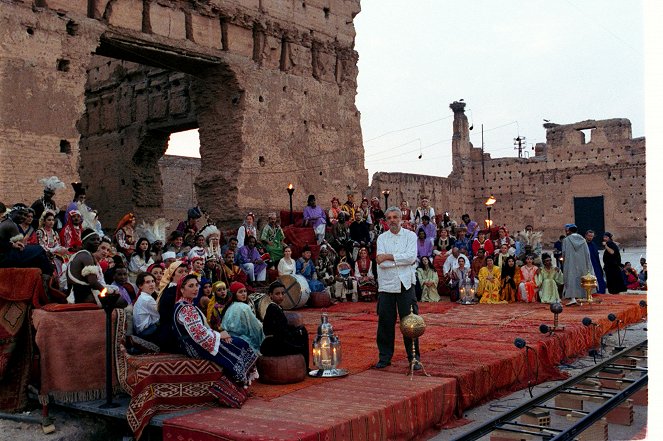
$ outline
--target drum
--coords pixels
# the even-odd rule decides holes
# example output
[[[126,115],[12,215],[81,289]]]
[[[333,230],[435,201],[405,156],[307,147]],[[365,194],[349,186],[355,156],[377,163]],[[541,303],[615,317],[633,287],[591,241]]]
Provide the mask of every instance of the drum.
[[[309,296],[309,291],[308,286],[304,287],[297,278],[291,275],[281,275],[278,279],[285,287],[285,298],[281,306],[285,310],[296,309],[304,306],[308,300]]]
[[[256,299],[254,303],[256,308],[256,315],[259,320],[263,321],[268,307],[271,302],[270,296],[264,293],[260,298]]]

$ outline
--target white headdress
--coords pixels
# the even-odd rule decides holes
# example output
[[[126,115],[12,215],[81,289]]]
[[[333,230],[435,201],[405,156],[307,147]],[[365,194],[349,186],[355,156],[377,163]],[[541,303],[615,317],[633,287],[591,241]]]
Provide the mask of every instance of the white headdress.
[[[54,191],[57,189],[65,188],[65,184],[59,178],[55,176],[50,176],[52,177],[44,178],[40,179],[40,183],[44,185],[44,188],[50,190]]]
[[[220,231],[218,229],[214,224],[208,224],[201,229],[198,234],[202,235],[206,240],[210,235],[215,234],[220,235]]]
[[[518,238],[523,244],[532,246],[534,249],[538,244],[542,242],[543,233],[539,231],[534,231],[530,232],[526,231],[522,231],[517,234]]]
[[[151,225],[144,221],[139,225],[135,229],[136,233],[136,237],[145,237],[151,243],[158,241],[165,242],[166,234],[166,230],[170,224],[166,220],[165,218],[157,218],[152,225]]]

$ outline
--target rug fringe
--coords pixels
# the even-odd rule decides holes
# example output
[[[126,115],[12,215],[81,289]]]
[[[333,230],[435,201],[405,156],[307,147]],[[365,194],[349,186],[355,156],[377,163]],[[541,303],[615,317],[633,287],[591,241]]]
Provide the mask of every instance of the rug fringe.
[[[51,401],[55,401],[63,403],[72,403],[77,402],[99,400],[105,398],[105,388],[103,389],[96,389],[81,391],[70,392],[56,391],[49,392],[48,394],[39,394],[38,399],[41,405],[48,405]],[[119,385],[115,385],[113,388],[114,395],[124,390]]]

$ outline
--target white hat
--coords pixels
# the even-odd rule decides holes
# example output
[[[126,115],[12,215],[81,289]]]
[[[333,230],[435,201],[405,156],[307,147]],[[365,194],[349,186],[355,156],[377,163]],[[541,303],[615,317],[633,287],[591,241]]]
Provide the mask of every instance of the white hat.
[[[168,259],[176,259],[176,253],[172,251],[169,251],[162,254],[162,258],[164,261]]]

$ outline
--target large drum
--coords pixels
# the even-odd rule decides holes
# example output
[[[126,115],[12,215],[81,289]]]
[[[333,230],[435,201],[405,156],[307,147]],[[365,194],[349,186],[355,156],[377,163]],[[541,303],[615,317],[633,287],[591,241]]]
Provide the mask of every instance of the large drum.
[[[256,309],[256,315],[259,320],[263,321],[268,307],[271,302],[271,298],[268,294],[264,294],[253,302]]]
[[[296,309],[304,306],[308,300],[310,291],[307,283],[305,287],[296,277],[289,275],[280,275],[278,279],[285,287],[285,297],[281,307],[285,310]]]

